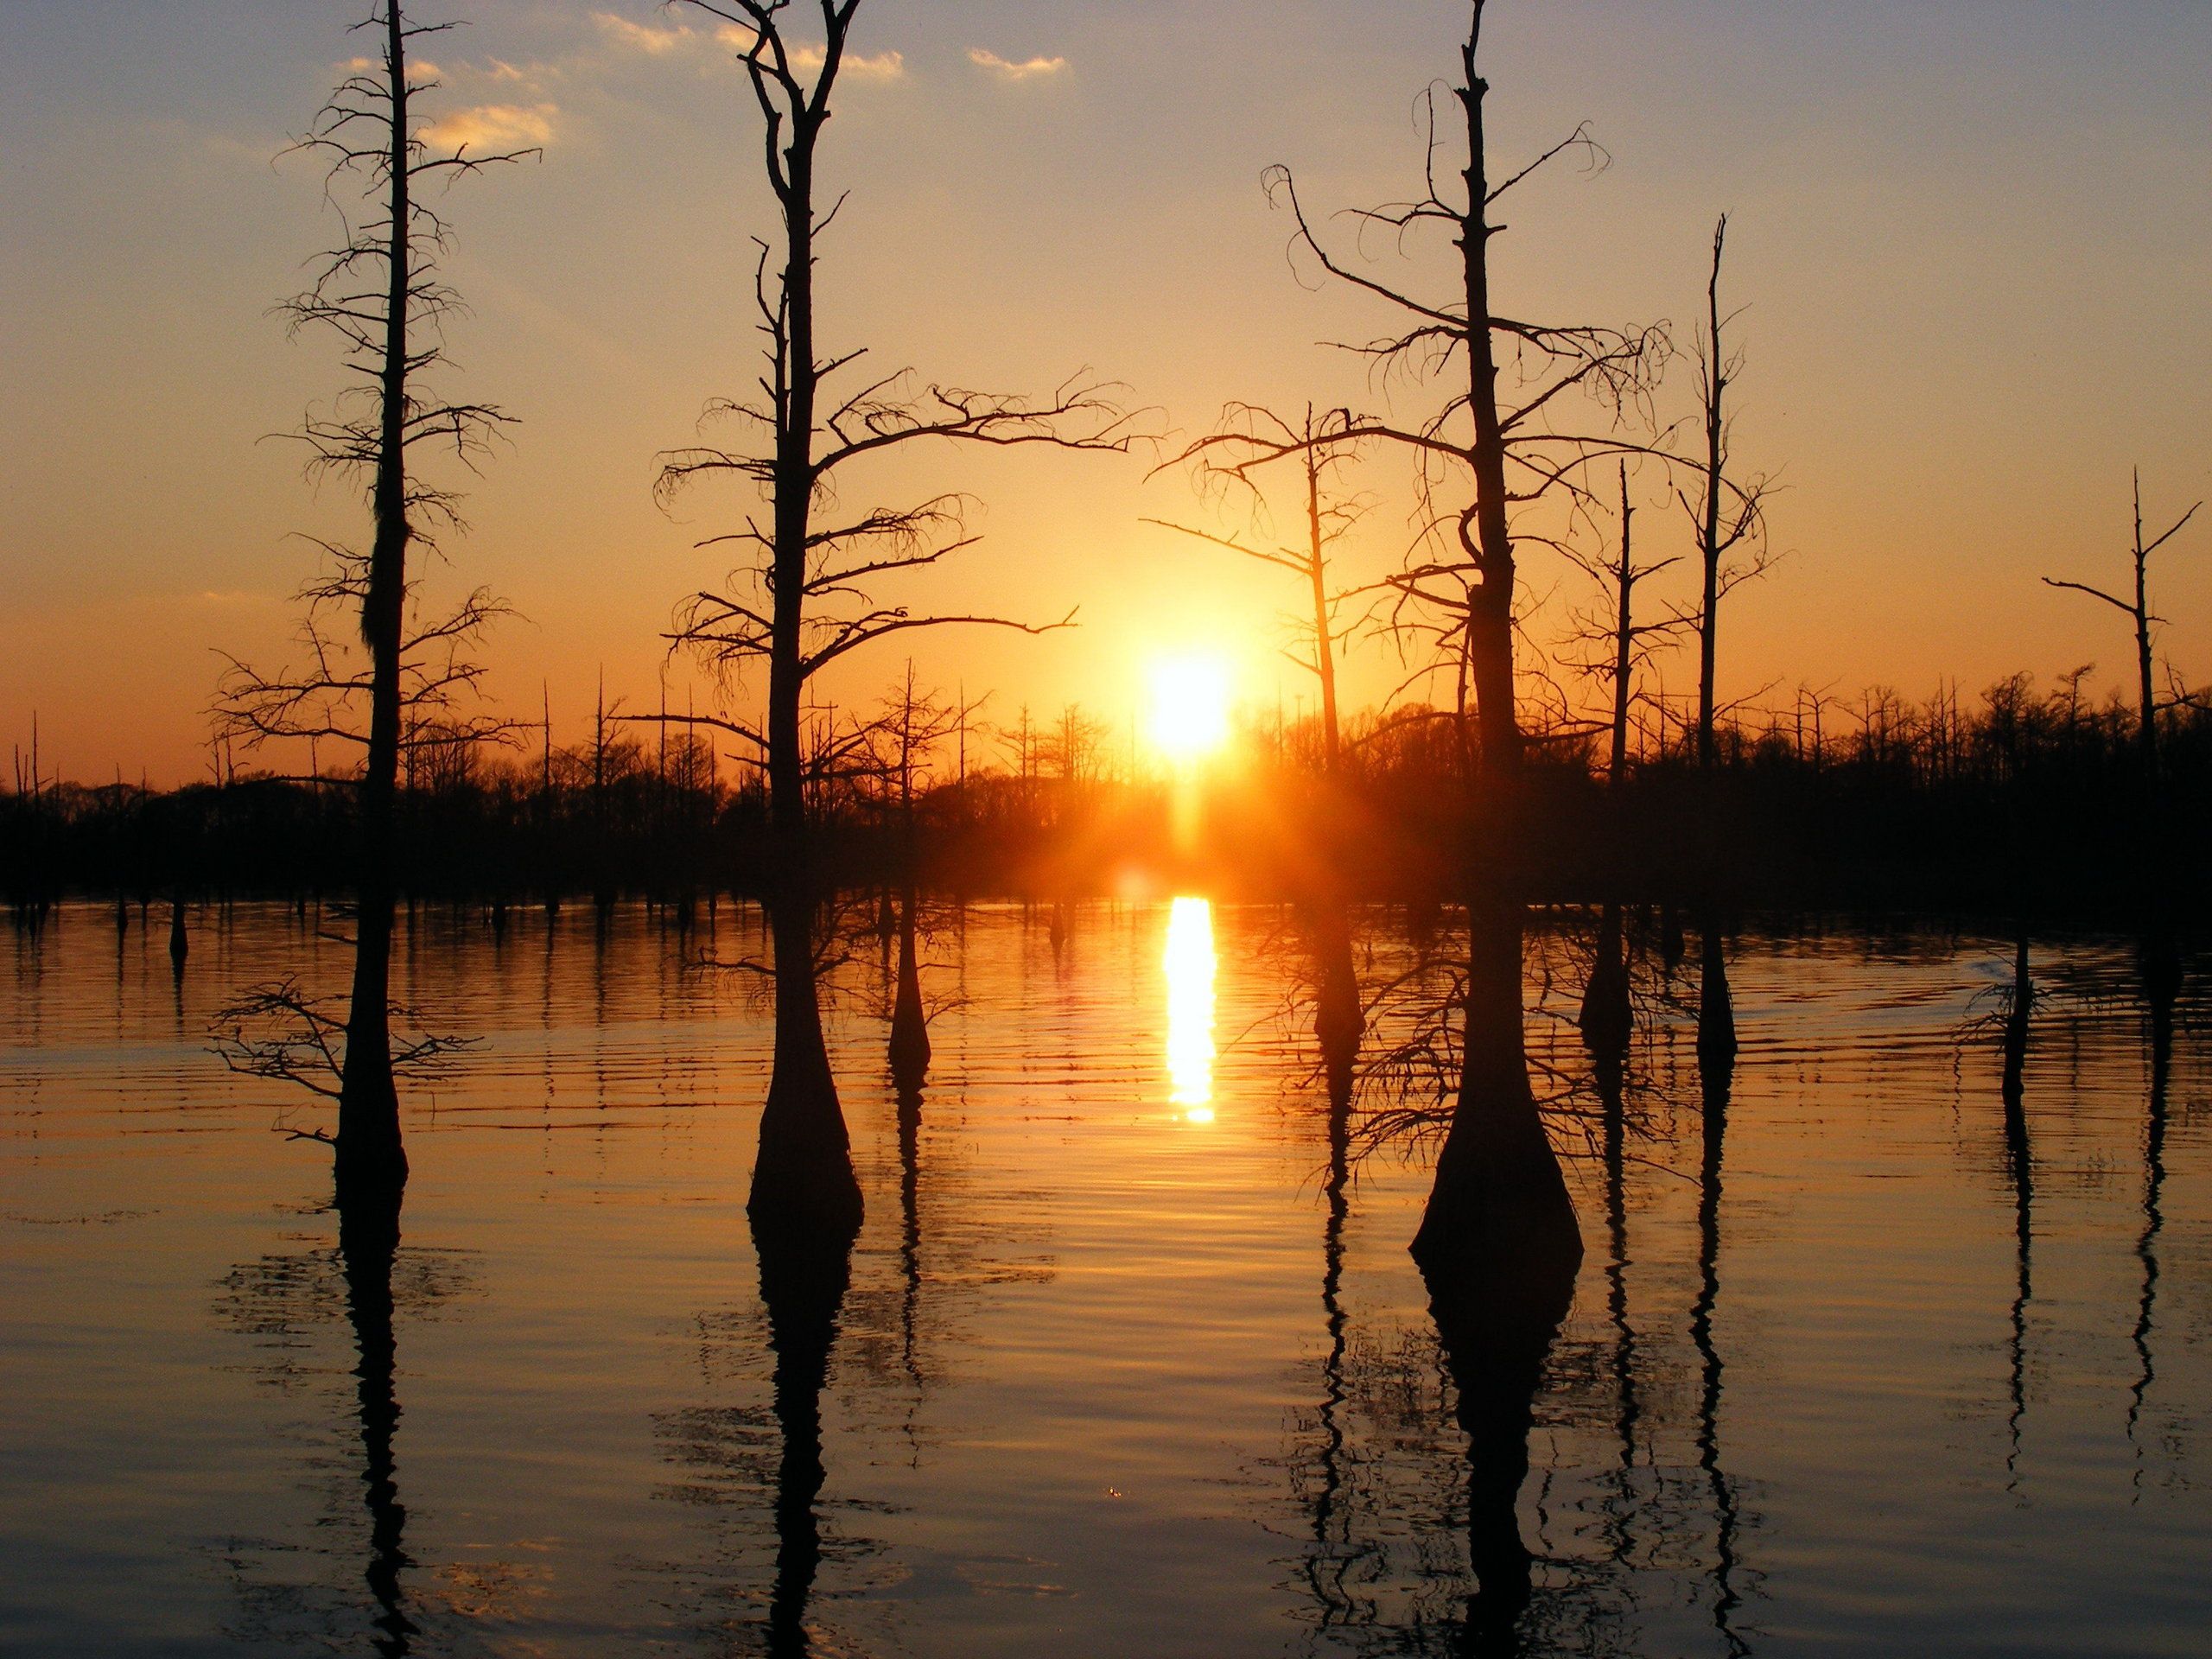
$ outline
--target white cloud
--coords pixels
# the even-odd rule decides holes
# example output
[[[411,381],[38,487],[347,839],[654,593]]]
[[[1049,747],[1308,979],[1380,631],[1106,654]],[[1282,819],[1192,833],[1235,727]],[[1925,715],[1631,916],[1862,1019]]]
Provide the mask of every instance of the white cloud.
[[[1070,67],[1065,56],[1035,56],[1021,61],[1013,61],[985,48],[973,48],[968,53],[970,62],[1004,80],[1014,82],[1057,76],[1066,72]]]
[[[558,107],[547,102],[533,105],[488,105],[455,111],[423,130],[423,138],[441,149],[498,149],[543,145],[552,141]]]

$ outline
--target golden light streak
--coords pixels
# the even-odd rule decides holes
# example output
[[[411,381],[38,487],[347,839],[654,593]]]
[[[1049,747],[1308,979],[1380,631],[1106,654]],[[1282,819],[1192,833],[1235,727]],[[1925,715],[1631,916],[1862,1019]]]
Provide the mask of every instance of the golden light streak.
[[[1164,958],[1168,1003],[1167,1059],[1173,1103],[1185,1109],[1183,1116],[1193,1123],[1214,1121],[1211,1105],[1216,968],[1210,900],[1180,896],[1172,902]]]

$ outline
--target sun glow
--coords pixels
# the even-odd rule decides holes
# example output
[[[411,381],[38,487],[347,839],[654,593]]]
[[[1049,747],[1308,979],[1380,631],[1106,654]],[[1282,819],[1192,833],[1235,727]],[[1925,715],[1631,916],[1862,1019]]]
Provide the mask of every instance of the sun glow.
[[[1195,761],[1221,748],[1230,736],[1230,674],[1226,663],[1218,656],[1195,654],[1158,659],[1150,671],[1150,707],[1147,734],[1154,747],[1170,760],[1184,763]]]
[[[1184,1108],[1184,1116],[1192,1122],[1211,1122],[1212,1068],[1216,1052],[1213,1038],[1216,966],[1210,901],[1185,896],[1173,900],[1164,957],[1168,1005],[1167,1059],[1173,1103]]]

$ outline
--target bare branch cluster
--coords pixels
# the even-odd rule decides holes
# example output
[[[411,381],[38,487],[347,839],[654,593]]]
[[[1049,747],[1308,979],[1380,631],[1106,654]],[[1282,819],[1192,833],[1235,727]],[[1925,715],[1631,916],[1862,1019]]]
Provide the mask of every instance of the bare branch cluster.
[[[353,549],[319,542],[329,562],[325,572],[298,591],[303,613],[297,637],[304,659],[270,671],[230,656],[211,712],[216,737],[250,750],[274,741],[340,743],[349,750],[365,750],[369,741],[365,706],[372,692],[373,667],[359,638],[358,620],[368,586],[368,560]],[[414,607],[417,586],[410,582],[410,620],[402,636],[399,669],[403,718],[400,747],[403,754],[515,741],[524,723],[478,708],[486,669],[469,654],[490,626],[511,610],[483,588],[474,590],[444,614],[427,619]],[[345,781],[348,768],[333,775]]]
[[[288,1083],[332,1102],[340,1097],[344,1071],[346,1020],[346,999],[311,995],[292,976],[240,991],[236,1001],[215,1013],[209,1026],[213,1051],[234,1073]],[[475,1046],[478,1040],[430,1032],[414,1010],[394,1003],[390,1008],[393,1072],[428,1082],[449,1075],[458,1056]]]
[[[537,149],[474,155],[465,143],[449,153],[439,152],[414,122],[412,101],[441,84],[388,56],[359,60],[287,152],[315,156],[327,163],[324,197],[338,219],[338,238],[308,261],[308,285],[276,308],[295,333],[308,327],[327,328],[341,338],[344,365],[352,380],[324,413],[311,412],[294,436],[308,446],[310,473],[374,473],[385,448],[384,404],[397,303],[407,394],[399,424],[401,445],[443,445],[472,469],[509,416],[492,404],[451,401],[423,394],[421,376],[446,361],[442,325],[465,308],[438,268],[449,244],[449,226],[420,186],[445,187],[484,169],[536,157]],[[411,481],[405,502],[410,515],[454,523],[453,494]],[[404,22],[397,35],[403,47],[446,33],[456,24]],[[385,35],[385,7],[380,3],[355,29]],[[404,262],[404,280],[394,292],[395,255]],[[404,222],[395,222],[394,200],[404,203]]]

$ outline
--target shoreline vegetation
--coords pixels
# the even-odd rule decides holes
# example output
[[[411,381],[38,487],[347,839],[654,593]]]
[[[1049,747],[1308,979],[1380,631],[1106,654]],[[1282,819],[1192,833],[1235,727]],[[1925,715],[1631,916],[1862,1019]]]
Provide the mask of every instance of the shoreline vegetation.
[[[1928,907],[2006,915],[2110,910],[2138,900],[2154,813],[2172,823],[2204,823],[2212,810],[2212,713],[2198,700],[2161,717],[2162,807],[2146,804],[2133,709],[2088,704],[2070,677],[2046,694],[2021,675],[1967,702],[1950,691],[1916,706],[1886,691],[1723,724],[1716,775],[1702,777],[1687,742],[1654,747],[1611,788],[1599,734],[1570,733],[1530,745],[1529,899],[1536,904],[1681,903],[1712,889],[1738,907]],[[896,711],[817,732],[816,753],[838,747],[846,764],[817,768],[812,794],[825,875],[844,890],[897,887],[910,869],[934,893],[1053,900],[1196,888],[1234,899],[1452,900],[1457,849],[1471,845],[1460,737],[1449,711],[1349,720],[1335,770],[1325,765],[1319,720],[1244,731],[1241,761],[1179,778],[1132,772],[1128,749],[1072,708],[1052,728],[1016,727],[1003,766],[976,763],[988,733],[966,732],[967,769],[865,763],[871,746],[898,735]],[[587,742],[512,760],[474,742],[415,747],[397,796],[400,889],[406,900],[479,905],[491,916],[518,906],[642,899],[682,910],[717,894],[762,898],[772,868],[765,800],[757,784],[724,775],[704,738],[640,736],[602,721]],[[0,893],[18,927],[35,928],[61,898],[108,898],[142,906],[182,899],[346,897],[357,810],[352,781],[237,771],[173,790],[62,783],[18,763],[16,787],[0,789]],[[2196,918],[2212,899],[2212,871],[2184,856],[2163,872],[2164,903]],[[1705,839],[1705,803],[1717,796],[1716,840]]]

